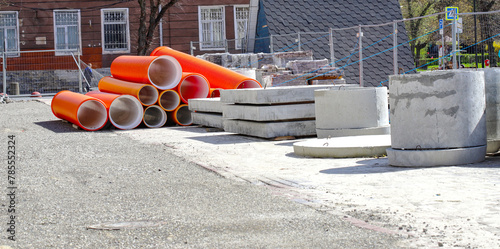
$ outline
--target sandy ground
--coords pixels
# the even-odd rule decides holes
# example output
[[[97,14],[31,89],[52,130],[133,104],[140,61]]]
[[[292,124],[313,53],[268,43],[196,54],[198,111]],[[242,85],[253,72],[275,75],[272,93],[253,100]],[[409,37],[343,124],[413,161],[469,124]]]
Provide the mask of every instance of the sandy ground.
[[[191,126],[154,129],[140,129],[116,132],[129,137],[142,143],[154,145],[163,144],[173,153],[233,180],[246,181],[269,188],[274,193],[323,211],[342,216],[355,225],[385,233],[407,236],[410,248],[500,248],[500,156],[490,156],[482,163],[457,166],[424,168],[402,168],[389,166],[387,158],[320,159],[300,157],[293,153],[293,143],[301,140],[274,141],[239,135],[203,127]]]

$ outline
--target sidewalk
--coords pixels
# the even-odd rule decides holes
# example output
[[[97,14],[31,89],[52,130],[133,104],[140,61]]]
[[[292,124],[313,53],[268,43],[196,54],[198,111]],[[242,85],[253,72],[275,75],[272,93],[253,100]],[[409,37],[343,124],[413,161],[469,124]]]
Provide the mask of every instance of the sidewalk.
[[[342,216],[354,225],[389,234],[401,234],[408,237],[412,247],[419,248],[449,247],[462,248],[500,248],[500,156],[489,156],[483,163],[449,167],[419,168],[402,168],[389,166],[387,158],[317,159],[296,156],[293,152],[293,143],[302,140],[273,141],[218,131],[208,128],[191,126],[189,127],[169,127],[157,129],[113,130],[117,134],[127,136],[144,144],[166,146],[170,152],[198,164],[227,178],[239,181],[244,181],[269,188],[274,193],[323,211]]]

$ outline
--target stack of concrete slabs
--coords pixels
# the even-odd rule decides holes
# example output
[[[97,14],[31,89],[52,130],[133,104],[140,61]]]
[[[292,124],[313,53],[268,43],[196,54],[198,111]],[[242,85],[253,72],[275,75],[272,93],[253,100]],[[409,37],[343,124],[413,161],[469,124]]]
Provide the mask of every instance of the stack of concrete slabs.
[[[197,124],[205,126],[218,128],[223,129],[222,106],[223,105],[220,100],[220,98],[197,98],[188,100],[189,104],[188,104],[191,114],[193,120],[193,124]]]
[[[295,86],[264,88],[257,88],[226,90],[221,93],[221,102],[223,102],[223,124],[225,132],[230,132],[247,135],[265,138],[272,138],[286,136],[290,136],[299,137],[316,135],[314,97],[314,90],[346,87],[350,85],[307,85],[305,86]]]

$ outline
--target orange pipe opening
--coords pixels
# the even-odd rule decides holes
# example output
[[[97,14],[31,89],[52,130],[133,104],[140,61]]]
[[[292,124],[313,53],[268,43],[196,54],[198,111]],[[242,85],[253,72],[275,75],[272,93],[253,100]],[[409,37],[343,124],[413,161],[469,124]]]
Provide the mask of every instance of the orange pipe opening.
[[[130,82],[150,84],[161,90],[171,89],[176,87],[182,76],[182,67],[176,59],[170,56],[135,56],[123,55],[114,59],[111,65],[111,73],[113,77]]]
[[[112,125],[119,129],[123,129],[124,130],[136,128],[142,122],[143,116],[143,105],[139,101],[139,100],[130,95],[122,95],[97,91],[90,91],[86,95],[102,100],[105,104],[108,111],[108,118]]]
[[[126,94],[131,95],[135,97],[140,101],[142,105],[147,106],[153,105],[157,102],[158,98],[158,90],[154,87],[150,85],[146,84],[141,84],[133,83],[113,78],[113,77],[106,76],[101,79],[98,84],[98,89],[103,92],[113,93],[118,94]]]
[[[261,84],[256,80],[216,64],[167,47],[161,46],[152,51],[151,56],[157,56],[166,55],[174,57],[178,61],[185,72],[195,72],[205,76],[212,87],[216,88],[229,89],[252,88],[262,88]]]
[[[182,104],[172,112],[169,112],[169,116],[172,121],[179,125],[183,126],[187,126],[191,125],[193,121],[192,120],[191,112],[187,104]]]
[[[147,127],[152,128],[156,128],[164,126],[167,120],[167,115],[166,113],[163,109],[156,105],[154,105],[146,107],[144,111],[143,122]]]
[[[208,80],[202,75],[198,73],[191,73],[186,72],[182,74],[182,78],[177,88],[177,92],[178,92],[183,103],[187,104],[189,99],[194,98],[206,98],[209,94],[210,90],[210,86]]]
[[[176,91],[172,90],[166,90],[161,92],[159,97],[158,99],[158,103],[161,108],[166,111],[172,111],[176,109],[180,104],[181,99],[179,95]]]
[[[66,120],[76,125],[85,130],[92,131],[98,130],[104,127],[108,120],[108,115],[105,103],[103,101],[93,97],[84,95],[79,93],[76,93],[66,90],[57,93],[53,98],[51,104],[51,109],[54,115],[58,118]]]
[[[224,89],[218,88],[210,88],[210,90],[209,97],[212,98],[216,98],[220,97],[220,91]]]

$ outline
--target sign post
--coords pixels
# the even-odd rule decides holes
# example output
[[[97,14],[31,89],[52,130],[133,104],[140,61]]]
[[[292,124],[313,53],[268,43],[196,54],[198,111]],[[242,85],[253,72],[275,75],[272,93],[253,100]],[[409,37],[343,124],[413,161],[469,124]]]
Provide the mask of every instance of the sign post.
[[[452,59],[453,65],[453,69],[457,69],[456,46],[457,21],[459,12],[458,7],[446,7],[446,20],[452,20],[452,55],[453,55]]]
[[[439,21],[439,32],[441,35],[441,46],[439,49],[439,58],[440,68],[443,69],[445,68],[444,62],[444,58],[443,57],[445,56],[444,51],[445,47],[444,40],[444,21],[445,20],[441,19]]]

